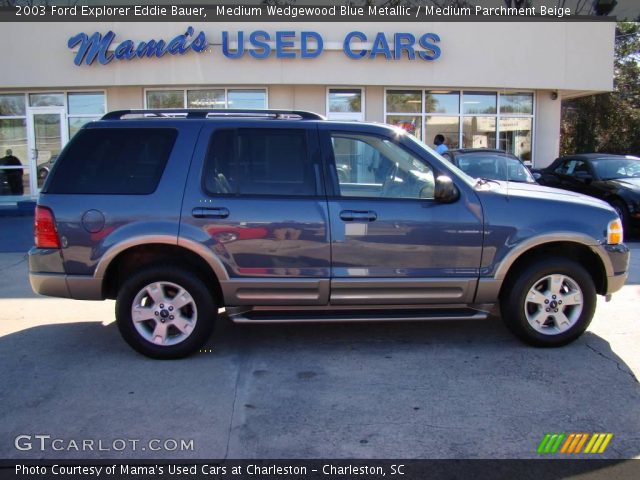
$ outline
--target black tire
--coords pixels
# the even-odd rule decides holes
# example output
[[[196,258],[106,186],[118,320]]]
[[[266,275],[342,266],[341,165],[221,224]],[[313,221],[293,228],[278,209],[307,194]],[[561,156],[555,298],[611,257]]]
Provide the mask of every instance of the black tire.
[[[623,228],[625,232],[630,232],[629,227],[629,213],[628,209],[626,205],[623,201],[619,200],[613,200],[609,203],[617,212],[621,220]]]
[[[133,275],[120,286],[116,302],[116,317],[119,330],[126,342],[137,351],[149,357],[159,359],[175,359],[187,356],[198,351],[210,337],[217,315],[216,304],[210,292],[201,278],[191,271],[176,265],[159,265],[145,268]],[[141,317],[155,315],[150,319],[134,323],[132,309],[135,301],[142,313]],[[181,287],[188,294],[180,299],[191,299],[184,306],[180,306],[176,287]],[[151,290],[163,296],[168,304],[152,301]],[[162,288],[145,288],[157,283]],[[178,330],[178,324],[187,331]],[[154,336],[157,330],[164,334]],[[153,337],[158,343],[151,341],[148,337]],[[170,302],[175,302],[175,308]]]
[[[526,343],[538,347],[556,347],[568,344],[580,336],[588,327],[594,315],[596,304],[596,293],[594,283],[589,273],[578,263],[569,259],[558,257],[540,258],[531,262],[522,269],[516,277],[509,277],[512,282],[501,295],[501,314],[506,326],[519,338]],[[578,287],[582,294],[582,307],[581,311],[575,305],[554,305],[553,302],[562,302],[560,293],[553,298],[551,289],[544,292],[538,290],[543,298],[547,298],[551,303],[539,305],[532,300],[538,296],[531,292],[535,287],[551,286],[551,275],[562,275],[566,281],[558,282],[562,286],[562,292],[568,293],[573,291],[573,298]],[[566,318],[571,326],[563,331],[558,331],[555,309],[550,307],[557,307],[560,321]],[[532,319],[532,323],[539,325],[538,330],[531,325],[526,315]],[[535,322],[536,318],[540,318],[543,323]],[[551,310],[547,315],[547,308]],[[569,303],[565,298],[565,304]]]

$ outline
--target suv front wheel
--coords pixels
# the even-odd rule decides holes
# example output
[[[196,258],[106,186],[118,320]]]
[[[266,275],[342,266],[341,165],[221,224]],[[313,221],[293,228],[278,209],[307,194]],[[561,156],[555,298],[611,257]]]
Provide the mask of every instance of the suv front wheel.
[[[213,329],[217,311],[213,298],[202,280],[194,273],[181,267],[173,265],[148,267],[135,274],[121,285],[116,302],[116,317],[120,332],[129,345],[139,352],[152,358],[167,359],[181,358],[198,351],[208,339]]]
[[[521,271],[512,285],[508,286],[501,299],[501,307],[502,317],[508,328],[523,341],[532,345],[542,347],[554,347],[568,344],[580,336],[588,327],[594,314],[596,303],[596,293],[593,281],[590,275],[579,263],[563,258],[547,258],[530,264]]]

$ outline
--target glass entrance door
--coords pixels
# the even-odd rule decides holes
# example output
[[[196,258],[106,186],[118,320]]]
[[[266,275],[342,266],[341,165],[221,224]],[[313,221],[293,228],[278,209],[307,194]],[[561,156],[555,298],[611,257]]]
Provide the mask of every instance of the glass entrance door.
[[[65,113],[64,107],[49,107],[45,108],[30,109],[28,113],[29,133],[29,151],[31,170],[31,191],[36,193],[40,191],[46,178],[62,149],[68,140],[68,132],[66,128]]]

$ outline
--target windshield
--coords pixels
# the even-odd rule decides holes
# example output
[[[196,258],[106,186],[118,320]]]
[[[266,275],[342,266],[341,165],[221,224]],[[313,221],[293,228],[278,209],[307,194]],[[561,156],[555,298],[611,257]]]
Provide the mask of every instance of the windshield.
[[[640,177],[640,159],[631,159],[623,158],[619,159],[611,158],[601,159],[593,160],[592,164],[596,174],[602,180],[606,180],[622,178],[627,178]]]
[[[507,181],[531,183],[535,183],[535,180],[529,170],[516,158],[501,154],[479,153],[463,154],[457,157],[458,166],[471,177]]]

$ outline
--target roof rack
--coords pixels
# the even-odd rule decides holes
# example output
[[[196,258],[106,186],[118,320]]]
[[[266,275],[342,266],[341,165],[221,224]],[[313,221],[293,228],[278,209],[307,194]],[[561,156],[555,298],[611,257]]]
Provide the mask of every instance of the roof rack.
[[[142,109],[138,110],[119,110],[106,113],[101,120],[118,120],[127,115],[141,115],[165,118],[174,118],[203,119],[211,117],[248,117],[259,118],[282,119],[319,120],[325,120],[325,117],[316,113],[306,111],[292,110],[256,109],[153,109]]]

